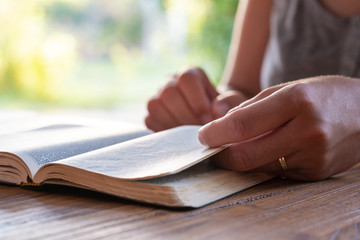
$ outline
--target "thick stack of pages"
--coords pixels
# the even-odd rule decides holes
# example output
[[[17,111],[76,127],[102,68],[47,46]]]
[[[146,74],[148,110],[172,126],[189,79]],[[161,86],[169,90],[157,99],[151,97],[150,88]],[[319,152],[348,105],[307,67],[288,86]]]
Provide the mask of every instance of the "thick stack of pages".
[[[58,184],[69,185],[93,190],[121,197],[154,204],[177,207],[199,207],[269,179],[269,175],[238,173],[215,168],[207,158],[224,148],[209,149],[203,146],[198,142],[197,137],[199,126],[183,126],[156,133],[152,133],[148,130],[125,127],[116,130],[72,124],[55,124],[12,134],[0,135],[0,181],[25,186],[39,186],[43,184]]]

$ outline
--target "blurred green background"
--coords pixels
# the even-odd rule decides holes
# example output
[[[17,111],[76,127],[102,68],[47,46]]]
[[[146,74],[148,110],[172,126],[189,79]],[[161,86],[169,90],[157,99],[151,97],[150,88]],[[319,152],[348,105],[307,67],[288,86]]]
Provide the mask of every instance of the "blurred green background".
[[[214,83],[218,82],[222,73],[230,41],[237,0],[195,0],[42,0],[1,0],[0,5],[0,106],[41,106],[104,107],[133,102],[143,102],[158,91],[166,80],[166,76],[173,74],[184,65],[196,65],[204,68]]]

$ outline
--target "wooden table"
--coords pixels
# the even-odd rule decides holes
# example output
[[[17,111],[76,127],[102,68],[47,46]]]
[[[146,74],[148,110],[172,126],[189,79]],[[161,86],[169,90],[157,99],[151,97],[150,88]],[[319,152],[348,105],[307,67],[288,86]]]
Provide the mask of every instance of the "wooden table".
[[[177,209],[165,208],[138,203],[94,192],[67,187],[55,186],[47,187],[41,191],[31,191],[14,186],[0,185],[0,239],[134,239],[297,239],[360,239],[360,165],[328,180],[319,182],[299,182],[281,179],[274,179],[199,209]],[[113,119],[123,120],[125,115],[131,122],[142,121],[141,116],[145,113],[138,110],[134,113],[121,109],[121,111],[105,112]],[[10,111],[8,122],[20,117],[30,119],[28,113]],[[86,117],[99,116],[104,116],[103,112],[86,113]],[[4,118],[9,111],[1,111],[0,120]]]
[[[0,185],[0,239],[137,239],[292,239],[360,239],[360,165],[333,178],[319,182],[298,182],[281,179],[275,179],[259,185],[199,209],[172,209],[142,204],[94,192],[66,187],[51,186],[41,191],[33,191],[5,185]]]

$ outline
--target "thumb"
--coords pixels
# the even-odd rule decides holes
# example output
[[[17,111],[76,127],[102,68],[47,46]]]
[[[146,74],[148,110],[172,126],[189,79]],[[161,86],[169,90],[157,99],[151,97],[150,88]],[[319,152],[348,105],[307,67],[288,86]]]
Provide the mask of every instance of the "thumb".
[[[241,93],[237,91],[233,91],[228,91],[217,96],[213,102],[212,103],[212,113],[215,118],[219,118],[224,116],[231,109],[237,106],[248,99]]]

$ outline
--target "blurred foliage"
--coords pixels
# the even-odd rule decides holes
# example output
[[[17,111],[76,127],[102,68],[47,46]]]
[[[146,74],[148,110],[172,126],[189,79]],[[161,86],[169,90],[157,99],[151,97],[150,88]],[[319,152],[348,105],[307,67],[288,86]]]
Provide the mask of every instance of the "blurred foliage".
[[[205,69],[207,69],[217,84],[219,81],[226,61],[232,33],[233,23],[237,7],[239,0],[229,0],[225,1],[217,0],[208,0],[208,5],[204,17],[199,26],[190,25],[190,32],[188,41],[189,53],[195,53],[190,55],[193,60],[202,64]],[[196,17],[196,14],[192,15]]]
[[[57,0],[45,7],[45,14],[47,17],[47,24],[58,29],[66,29],[71,32],[81,45],[78,46],[78,51],[88,59],[107,58],[109,54],[109,46],[119,43],[127,47],[131,47],[138,46],[141,42],[141,13],[138,5],[138,1],[130,0],[123,0],[119,1],[111,0],[86,0],[76,6],[70,4],[66,1],[61,1]]]
[[[0,5],[0,104],[12,105],[21,102],[25,102],[81,106],[106,106],[131,101],[143,101],[155,93],[158,88],[163,85],[165,74],[172,74],[183,65],[192,64],[203,67],[215,81],[219,80],[227,54],[236,7],[238,1],[202,0],[193,1],[189,0],[51,0],[44,1],[37,0],[1,0]]]
[[[59,33],[47,34],[45,23],[45,17],[43,9],[37,1],[33,1],[30,5],[27,0],[7,1],[0,2],[0,83],[0,94],[7,97],[11,96],[34,99],[52,100],[56,98],[56,93],[51,89],[56,89],[56,85],[58,80],[57,76],[62,75],[62,71],[73,57],[73,46],[74,42],[71,36]],[[65,44],[59,45],[60,42]]]

